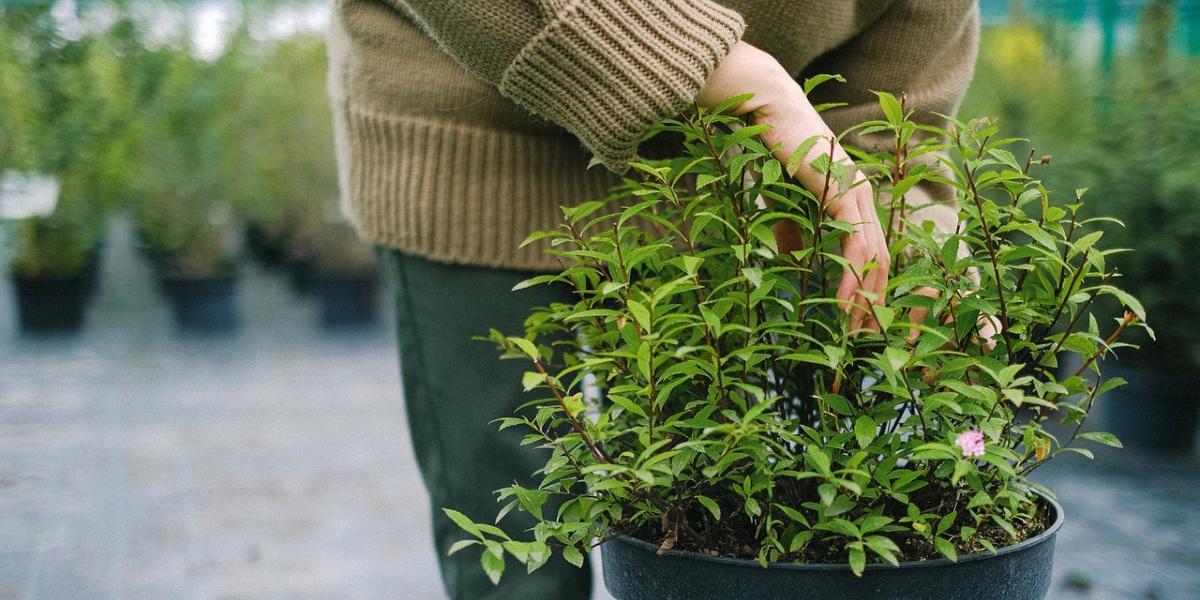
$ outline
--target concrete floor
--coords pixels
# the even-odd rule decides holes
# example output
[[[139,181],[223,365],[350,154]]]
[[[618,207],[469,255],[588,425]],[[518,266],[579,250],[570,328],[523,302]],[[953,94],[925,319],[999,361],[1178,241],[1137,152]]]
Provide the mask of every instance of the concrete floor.
[[[177,336],[144,262],[132,251],[128,227],[117,226],[107,247],[100,289],[81,336],[30,340],[15,331],[11,293],[0,293],[0,599],[442,599],[426,517],[430,509],[414,465],[403,415],[393,340],[386,320],[373,329],[343,335],[320,332],[312,303],[292,293],[282,276],[249,265],[241,284],[244,326],[232,338],[194,339]],[[1046,468],[1040,477],[1058,487],[1070,518],[1059,539],[1052,599],[1158,598],[1188,600],[1200,599],[1200,462],[1194,457],[1165,459],[1126,452],[1103,454],[1097,463],[1066,462]]]

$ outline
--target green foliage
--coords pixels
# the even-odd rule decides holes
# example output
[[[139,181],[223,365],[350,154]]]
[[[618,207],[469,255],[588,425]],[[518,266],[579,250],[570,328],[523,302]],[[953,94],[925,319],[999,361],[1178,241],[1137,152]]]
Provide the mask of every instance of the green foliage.
[[[1115,247],[1138,248],[1137,252],[1115,255],[1110,262],[1118,274],[1114,280],[1141,298],[1155,322],[1172,324],[1171,328],[1159,328],[1155,341],[1144,335],[1134,338],[1145,350],[1122,358],[1158,369],[1196,369],[1200,364],[1200,314],[1193,308],[1194,268],[1200,261],[1200,121],[1194,108],[1200,101],[1200,59],[1171,50],[1170,40],[1175,33],[1174,1],[1156,0],[1144,4],[1131,50],[1093,65],[1073,53],[1079,32],[1064,32],[1053,22],[1016,24],[984,31],[976,78],[961,113],[967,114],[998,114],[1006,130],[1037,140],[1037,155],[1053,155],[1055,169],[1044,177],[1049,187],[1065,188],[1072,182],[1085,181],[1103,191],[1100,208],[1124,224],[1096,224],[1080,232],[1105,231],[1105,240]],[[1099,314],[1111,315],[1120,309],[1113,302],[1098,305]],[[1028,143],[1013,153],[1024,157]]]
[[[858,573],[867,563],[963,556],[1018,542],[1047,525],[1028,473],[1063,452],[1089,452],[1081,443],[1120,444],[1106,434],[1080,434],[1079,428],[1099,395],[1120,381],[1095,387],[1084,375],[1112,352],[1123,329],[1141,327],[1139,302],[1112,284],[1111,253],[1096,234],[1080,236],[1087,219],[1080,199],[1055,206],[1027,161],[1014,158],[990,121],[954,122],[949,132],[914,124],[889,94],[879,94],[887,120],[862,124],[861,130],[896,137],[906,153],[852,153],[878,193],[905,189],[924,179],[954,188],[961,222],[957,232],[935,232],[908,221],[900,205],[880,207],[881,223],[893,220],[891,276],[885,300],[875,313],[883,331],[852,331],[835,295],[842,268],[838,239],[853,225],[827,219],[813,195],[786,178],[784,169],[736,117],[702,112],[657,126],[684,139],[684,151],[672,159],[635,163],[635,174],[606,199],[565,208],[562,228],[533,235],[528,243],[548,239],[564,269],[520,284],[567,286],[578,301],[535,310],[520,338],[491,333],[508,357],[532,364],[522,383],[542,396],[499,426],[528,428],[525,443],[550,450],[536,490],[514,485],[499,491],[500,517],[515,509],[532,514],[538,523],[521,543],[493,525],[478,524],[446,511],[471,537],[454,548],[481,545],[483,569],[498,579],[508,557],[535,570],[555,552],[577,565],[590,545],[622,532],[671,548],[773,561],[846,562]],[[1089,317],[1089,308],[1098,297],[1116,297],[1134,313],[1112,326]],[[781,253],[772,228],[783,221],[796,224],[805,242],[798,250]],[[1064,351],[1081,355],[1084,369],[1056,378],[1057,356]],[[985,453],[971,457],[955,442],[970,431],[983,434]],[[993,346],[980,341],[977,328],[988,321],[1004,325]],[[833,178],[846,171],[823,157],[812,164]],[[1071,436],[1057,437],[1045,427],[1051,419],[1067,423]],[[942,156],[942,172],[918,165],[919,156]],[[913,308],[929,310],[923,325],[910,321]],[[936,289],[937,299],[914,290]]]
[[[138,162],[142,168],[137,184],[136,222],[144,243],[169,258],[175,271],[195,277],[219,274],[230,267],[234,239],[233,200],[246,189],[247,176],[245,148],[232,144],[246,123],[240,108],[250,74],[242,44],[247,43],[245,32],[239,32],[216,60],[210,62],[197,57],[185,46],[159,49],[164,74],[155,94],[145,108],[146,139]]]
[[[141,130],[138,121],[140,71],[132,67],[138,46],[129,42],[138,36],[131,23],[121,20],[107,30],[75,38],[65,38],[43,7],[7,8],[0,15],[0,110],[0,169],[41,171],[57,177],[62,187],[55,213],[16,224],[18,244],[13,269],[27,274],[50,273],[65,275],[79,272],[87,261],[81,259],[102,238],[106,215],[119,204],[135,175],[134,156]]]
[[[43,171],[58,177],[63,189],[55,214],[14,224],[16,271],[68,274],[79,270],[105,230],[107,215],[117,208],[132,210],[142,241],[177,271],[206,276],[231,267],[240,218],[251,221],[273,242],[290,244],[297,253],[311,257],[319,251],[324,223],[336,207],[337,172],[332,145],[332,117],[325,87],[325,46],[323,36],[304,32],[282,39],[253,37],[251,30],[265,25],[288,0],[242,5],[240,23],[216,59],[201,58],[190,44],[187,28],[167,40],[146,33],[146,13],[119,1],[103,7],[119,17],[110,25],[92,24],[85,4],[76,8],[80,22],[63,31],[64,20],[51,14],[50,3],[0,4],[0,169]],[[326,262],[365,261],[351,252],[335,252]],[[186,20],[186,5],[167,2],[154,10],[175,11]]]
[[[250,171],[248,182],[238,203],[239,210],[247,219],[259,224],[267,235],[274,238],[293,238],[287,241],[310,248],[314,243],[322,222],[335,204],[338,192],[332,128],[333,120],[324,78],[327,61],[324,38],[312,35],[296,35],[261,48],[254,58],[254,76],[248,86],[246,100],[242,107],[246,124],[239,137],[230,142],[239,146]]]

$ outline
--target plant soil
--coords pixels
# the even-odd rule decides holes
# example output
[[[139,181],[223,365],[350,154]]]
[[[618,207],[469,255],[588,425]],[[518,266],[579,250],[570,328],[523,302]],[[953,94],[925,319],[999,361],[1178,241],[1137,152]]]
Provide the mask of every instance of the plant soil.
[[[616,532],[671,549],[719,557],[755,560],[758,556],[758,520],[752,520],[739,510],[730,510],[719,523],[704,508],[689,512],[676,526],[666,519],[661,522],[615,527]],[[983,522],[970,540],[965,540],[960,533],[963,527],[971,525],[971,517],[962,501],[957,520],[942,537],[949,537],[959,557],[988,551],[979,541],[985,540],[998,549],[1016,544],[1040,534],[1052,524],[1051,506],[1039,500],[1036,512],[1030,520],[1012,522],[1016,537],[991,520]],[[817,535],[800,551],[783,555],[777,562],[816,564],[845,564],[849,559],[843,543],[831,535],[826,538]],[[890,536],[902,550],[895,555],[902,562],[939,559],[943,558],[931,541],[914,532],[908,536]],[[740,505],[740,499],[726,498],[720,504],[723,510]],[[801,502],[786,504],[797,508]],[[902,515],[891,515],[898,521]]]

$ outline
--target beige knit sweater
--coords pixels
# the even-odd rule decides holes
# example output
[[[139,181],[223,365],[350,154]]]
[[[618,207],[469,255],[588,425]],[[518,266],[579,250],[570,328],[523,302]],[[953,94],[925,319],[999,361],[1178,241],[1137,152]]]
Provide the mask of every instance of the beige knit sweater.
[[[822,113],[835,132],[879,115],[872,89],[904,93],[920,119],[936,123],[934,112],[954,113],[971,77],[978,36],[978,8],[972,0],[422,0],[336,0],[330,35],[329,89],[334,105],[343,207],[364,238],[435,261],[523,269],[552,269],[557,265],[536,246],[517,248],[530,232],[557,226],[560,205],[601,197],[618,178],[609,169],[585,167],[592,156],[619,173],[635,155],[638,138],[653,123],[687,108],[711,71],[740,37],[773,55],[797,78],[819,73],[843,74],[849,84],[825,84],[813,102],[841,101],[849,105]],[[850,140],[865,147],[886,144],[886,140]]]

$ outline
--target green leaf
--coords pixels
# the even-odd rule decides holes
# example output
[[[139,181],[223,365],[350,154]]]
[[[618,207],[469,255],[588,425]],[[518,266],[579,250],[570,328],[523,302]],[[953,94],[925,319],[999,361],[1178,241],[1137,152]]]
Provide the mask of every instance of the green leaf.
[[[768,160],[763,164],[762,171],[762,185],[769,185],[779,181],[781,174],[781,166],[776,160]]]
[[[857,418],[854,424],[854,430],[856,438],[860,448],[866,448],[874,439],[877,433],[877,426],[874,420],[868,416],[862,415]]]
[[[905,119],[900,105],[894,95],[886,92],[874,91],[879,100],[880,105],[889,123],[893,125],[898,125]]]
[[[894,566],[899,566],[899,561],[895,553],[900,551],[899,547],[890,539],[882,536],[870,536],[864,539],[864,543],[877,554],[886,561]]]
[[[1100,385],[1098,390],[1096,391],[1096,395],[1098,396],[1102,395],[1111,390],[1124,385],[1128,383],[1126,380],[1120,377],[1107,377]]]
[[[540,355],[535,344],[527,339],[519,337],[510,337],[506,339],[510,343],[515,345],[530,358],[535,361],[540,360]]]
[[[726,99],[720,103],[710,111],[713,114],[722,114],[734,107],[736,107],[753,98],[754,94],[750,93],[744,93],[746,94],[737,95]]]
[[[639,346],[637,353],[637,362],[639,371],[644,379],[648,382],[652,379],[651,374],[651,353],[650,342],[644,340]]]
[[[501,543],[503,544],[501,545],[521,563],[526,563],[529,559],[530,547],[529,543],[512,540]]]
[[[762,270],[757,268],[746,268],[742,270],[744,277],[756,288],[761,287],[763,281],[762,278]]]
[[[818,74],[811,77],[806,78],[803,83],[803,89],[805,94],[808,95],[814,89],[824,83],[832,80],[842,83],[847,82],[843,76],[835,74]]]
[[[628,301],[628,307],[635,320],[642,331],[649,332],[651,324],[650,317],[650,311],[645,305],[635,300]]]
[[[1088,432],[1078,435],[1080,439],[1092,441],[1105,445],[1118,448],[1123,448],[1122,444],[1116,436],[1110,433],[1104,432]]]
[[[547,383],[545,377],[541,373],[529,371],[531,372],[525,372],[522,377],[522,384],[525,391],[529,391],[540,385]]]
[[[708,497],[703,495],[697,495],[696,497],[697,501],[710,511],[715,519],[719,521],[721,518],[721,511],[719,506],[715,501]]]
[[[954,562],[957,562],[957,553],[953,544],[945,539],[939,537],[934,539],[934,544],[938,552],[948,559]]]
[[[800,550],[810,541],[813,536],[813,532],[809,530],[798,532],[791,540],[788,547],[788,551],[792,553],[798,552]]]
[[[461,550],[467,547],[480,544],[480,540],[472,540],[468,539],[458,541],[452,544],[447,552],[447,555],[452,555]]]
[[[483,536],[478,526],[468,517],[462,513],[449,508],[442,508],[443,512],[460,528],[472,535],[482,540]]]
[[[851,548],[849,552],[849,563],[853,573],[857,576],[861,576],[865,570],[866,558],[864,550],[860,547]]]
[[[875,317],[883,332],[887,332],[894,320],[896,313],[895,309],[884,306],[875,305],[873,308]]]
[[[820,136],[810,136],[799,145],[793,152],[787,163],[786,167],[789,173],[794,173],[810,150],[820,141],[824,138]]]
[[[578,393],[564,396],[563,401],[572,417],[577,416],[585,410],[585,406],[583,402],[581,393]]]
[[[569,563],[577,567],[582,567],[584,562],[584,556],[575,546],[566,546],[562,548],[563,558]]]
[[[725,139],[726,143],[724,147],[727,148],[739,143],[750,138],[756,137],[772,129],[769,124],[745,125],[731,134]]]
[[[643,418],[647,418],[647,414],[643,408],[624,396],[617,394],[609,394],[606,399],[620,407]]]
[[[901,371],[907,364],[912,355],[907,351],[899,348],[888,346],[884,351],[885,358],[892,369],[897,372]]]
[[[1142,321],[1146,321],[1146,312],[1143,306],[1139,300],[1130,294],[1118,288],[1111,286],[1102,286],[1102,289],[1109,294],[1117,298],[1124,306],[1135,314]]]
[[[935,534],[940,535],[948,531],[950,527],[952,527],[957,518],[957,511],[952,511],[940,518],[936,528]]]
[[[810,446],[806,449],[805,454],[816,469],[824,475],[828,476],[831,475],[831,459],[824,451],[818,448]]]
[[[517,291],[528,288],[532,286],[555,281],[559,279],[559,275],[542,275],[521,281],[513,287],[511,291]]]
[[[491,551],[489,546],[489,551],[485,551],[481,556],[481,564],[485,572],[494,585],[498,584],[501,578],[505,568],[505,560],[502,552],[498,555]],[[495,547],[502,548],[498,543]]]
[[[827,483],[818,486],[818,492],[822,503],[827,506],[831,506],[835,499],[836,498],[837,488],[834,484]]]

